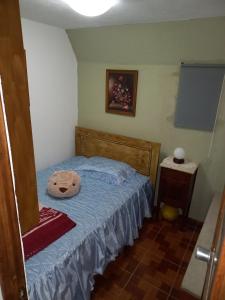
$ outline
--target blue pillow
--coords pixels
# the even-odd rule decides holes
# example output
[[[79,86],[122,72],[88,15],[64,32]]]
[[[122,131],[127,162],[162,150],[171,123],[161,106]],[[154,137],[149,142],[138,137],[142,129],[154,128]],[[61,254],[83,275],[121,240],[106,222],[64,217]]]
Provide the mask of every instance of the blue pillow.
[[[128,178],[136,172],[136,170],[127,164],[125,163],[106,158],[97,156],[95,156],[90,158],[77,168],[76,170],[80,171],[84,171],[83,175],[87,175],[93,178],[98,179],[110,184],[115,184],[119,185],[126,181]]]
[[[60,170],[65,169],[65,170],[69,168],[71,170],[72,170],[76,171],[79,167],[81,165],[85,164],[88,160],[88,158],[84,156],[75,156],[73,157],[68,159],[57,165],[56,168],[53,164],[53,171],[57,171]]]

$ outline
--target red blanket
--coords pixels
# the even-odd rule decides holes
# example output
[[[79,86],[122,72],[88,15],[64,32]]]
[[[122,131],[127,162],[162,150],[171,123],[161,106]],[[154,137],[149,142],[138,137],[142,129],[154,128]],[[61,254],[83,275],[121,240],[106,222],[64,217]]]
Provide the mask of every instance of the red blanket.
[[[40,220],[38,225],[34,228],[22,236],[25,258],[26,260],[41,250],[46,247],[64,234],[71,229],[76,226],[76,223],[71,220],[67,215],[59,211],[49,208],[43,207],[40,211]]]

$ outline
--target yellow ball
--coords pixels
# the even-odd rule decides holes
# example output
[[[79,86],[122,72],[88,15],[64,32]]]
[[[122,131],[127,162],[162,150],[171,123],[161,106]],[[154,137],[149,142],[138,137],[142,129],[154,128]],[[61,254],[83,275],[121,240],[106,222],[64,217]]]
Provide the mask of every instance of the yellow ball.
[[[172,207],[168,205],[163,205],[163,207],[161,209],[161,213],[164,219],[168,220],[169,221],[173,221],[177,218],[179,214],[179,210],[176,208]]]

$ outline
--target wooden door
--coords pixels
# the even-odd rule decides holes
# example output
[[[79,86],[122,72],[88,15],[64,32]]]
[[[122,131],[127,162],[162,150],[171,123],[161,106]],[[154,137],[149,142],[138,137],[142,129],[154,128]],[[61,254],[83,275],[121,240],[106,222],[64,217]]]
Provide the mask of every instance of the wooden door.
[[[39,217],[36,182],[36,177],[33,146],[29,104],[28,83],[27,78],[25,53],[23,45],[19,6],[18,0],[0,0],[0,75],[1,77],[4,101],[8,125],[15,179],[16,194],[18,203],[19,215],[22,232],[26,232],[38,222]]]
[[[204,300],[225,300],[225,188],[222,196],[220,209],[217,221],[214,237],[211,250],[210,260],[208,266],[205,283],[202,298]]]
[[[3,112],[2,99],[0,99],[0,284],[4,300],[10,300],[27,299],[25,278],[20,236],[19,229],[19,224],[17,215],[16,202],[12,178],[12,170],[10,166],[9,151],[7,140],[6,131]]]

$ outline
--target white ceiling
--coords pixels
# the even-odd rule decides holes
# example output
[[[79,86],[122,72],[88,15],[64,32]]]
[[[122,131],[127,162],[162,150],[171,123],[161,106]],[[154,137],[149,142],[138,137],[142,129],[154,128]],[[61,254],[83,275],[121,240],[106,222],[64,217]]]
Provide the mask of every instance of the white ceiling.
[[[200,18],[221,16],[225,16],[225,0],[119,0],[120,2],[108,12],[101,16],[91,18],[82,16],[78,14],[71,9],[61,0],[20,0],[21,16],[28,19],[67,29],[89,27],[115,25],[127,24],[146,23],[166,21],[177,20],[182,20]]]

